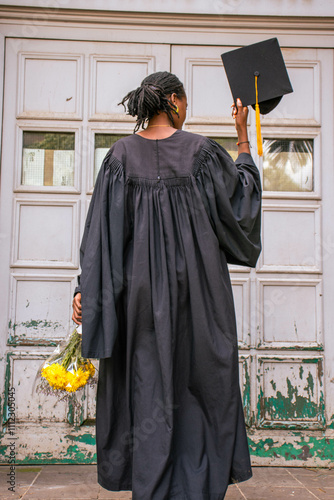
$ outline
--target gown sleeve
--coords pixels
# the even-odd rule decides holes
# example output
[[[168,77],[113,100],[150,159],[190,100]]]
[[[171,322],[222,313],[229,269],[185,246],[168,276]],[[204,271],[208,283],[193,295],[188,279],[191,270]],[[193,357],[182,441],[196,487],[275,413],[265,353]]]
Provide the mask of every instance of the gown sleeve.
[[[78,286],[74,293],[81,292],[82,318],[82,356],[89,358],[106,358],[111,356],[118,329],[117,311],[117,302],[123,288],[123,235],[124,201],[124,174],[122,166],[118,159],[112,156],[112,152],[110,149],[104,159],[97,177],[86,220],[80,248],[80,258],[81,274],[78,278]]]
[[[262,192],[260,174],[250,154],[242,152],[234,163],[228,152],[214,140],[208,139],[203,148],[198,158],[194,173],[201,196],[212,226],[219,241],[220,247],[224,252],[228,263],[252,267],[255,266],[261,251],[261,196]]]

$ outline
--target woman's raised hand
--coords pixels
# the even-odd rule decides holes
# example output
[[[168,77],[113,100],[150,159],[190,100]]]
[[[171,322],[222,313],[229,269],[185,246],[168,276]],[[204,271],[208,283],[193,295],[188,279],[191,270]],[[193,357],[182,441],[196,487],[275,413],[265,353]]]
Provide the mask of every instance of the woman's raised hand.
[[[241,101],[238,97],[237,101],[237,105],[236,106],[234,102],[232,105],[232,116],[235,120],[235,126],[238,132],[241,131],[247,130],[247,126],[248,108],[247,106],[243,106]]]
[[[238,152],[239,154],[243,152],[250,153],[249,146],[247,126],[248,107],[243,106],[241,101],[238,97],[237,104],[233,103],[231,107],[232,107],[232,116],[235,120],[235,126],[237,131],[238,137]]]

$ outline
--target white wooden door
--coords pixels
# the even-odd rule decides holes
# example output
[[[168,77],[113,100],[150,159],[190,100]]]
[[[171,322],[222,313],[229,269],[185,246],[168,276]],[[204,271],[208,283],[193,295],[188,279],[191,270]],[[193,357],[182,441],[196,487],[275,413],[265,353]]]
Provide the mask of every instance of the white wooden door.
[[[251,109],[249,129],[253,156],[261,172],[263,183],[263,215],[262,232],[263,250],[256,268],[252,269],[230,266],[237,314],[240,361],[240,380],[253,465],[317,466],[331,464],[334,459],[333,431],[334,425],[334,411],[333,258],[334,249],[333,198],[333,50],[285,48],[283,52],[294,91],[283,99],[274,111],[262,119],[262,133],[264,140],[264,156],[260,159],[256,154],[255,114]],[[188,113],[185,128],[215,138],[236,157],[236,134],[231,116],[232,98],[220,57],[221,53],[238,47],[200,46],[174,46],[172,52],[172,69],[184,82],[188,96]],[[243,44],[251,43],[244,37]]]
[[[87,390],[78,408],[31,395],[31,388],[36,368],[71,327],[71,301],[79,266],[79,246],[88,205],[97,172],[105,152],[118,137],[133,132],[133,122],[117,104],[127,91],[137,86],[144,76],[154,71],[170,69],[170,45],[8,39],[6,44],[0,215],[1,246],[0,277],[3,292],[0,304],[0,378],[3,414],[1,443],[5,463],[9,412],[8,397],[15,388],[16,435],[17,439],[16,458],[18,462],[95,462],[95,391]],[[333,326],[334,226],[332,222],[334,177],[333,168],[333,50],[284,48],[283,52],[295,93],[285,97],[273,113],[261,120],[266,153],[262,160],[256,157],[254,113],[250,117],[250,135],[253,145],[253,155],[260,168],[263,180],[263,252],[255,270],[230,266],[238,320],[241,385],[253,464],[298,465],[327,465],[333,460],[334,398],[333,389],[334,345]],[[174,46],[172,50],[172,70],[185,84],[189,102],[186,129],[216,138],[235,156],[235,132],[230,114],[231,97],[220,58],[221,52],[235,47]]]
[[[86,388],[78,410],[75,405],[58,402],[32,393],[32,384],[37,368],[62,337],[74,328],[71,309],[72,297],[79,271],[79,248],[87,209],[95,178],[105,152],[120,135],[132,133],[134,125],[133,118],[126,116],[122,107],[117,105],[128,91],[138,86],[146,75],[159,70],[170,70],[170,46],[164,45],[13,39],[8,38],[6,43],[2,165],[1,172],[1,244],[0,277],[2,296],[0,303],[1,343],[0,378],[3,414],[2,423],[2,440],[3,460],[7,464],[8,418],[10,414],[9,395],[15,394],[16,438],[15,459],[21,463],[88,462],[95,462],[95,391]]]

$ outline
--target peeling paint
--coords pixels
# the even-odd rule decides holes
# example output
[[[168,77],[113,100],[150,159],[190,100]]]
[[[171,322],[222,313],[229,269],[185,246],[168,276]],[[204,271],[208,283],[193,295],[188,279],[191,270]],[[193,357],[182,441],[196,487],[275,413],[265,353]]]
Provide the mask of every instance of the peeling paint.
[[[334,414],[332,414],[330,418],[331,422],[328,426],[328,428],[333,429],[334,429]]]
[[[41,319],[35,320],[37,319],[31,319],[31,320],[18,323],[12,322],[12,320],[9,320],[8,325],[8,330],[14,334],[17,327],[24,327],[28,329],[49,328],[56,329],[64,326],[62,324],[56,321],[53,322],[46,319]]]
[[[288,379],[288,396],[286,397],[279,391],[276,392],[276,397],[272,396],[264,399],[263,408],[265,413],[269,415],[273,419],[278,418],[291,419],[307,417],[308,418],[313,418],[317,415],[318,409],[317,404],[304,397],[297,394],[298,388],[292,386],[290,381]],[[296,401],[292,401],[294,397]]]
[[[70,400],[68,404],[67,417],[68,422],[72,424],[74,423],[74,419],[75,411],[74,406],[72,400]]]
[[[315,457],[321,460],[334,460],[334,440],[323,437],[319,438],[311,436],[307,438],[307,441],[302,438],[298,441],[297,439],[294,443],[285,443],[280,445],[271,438],[261,439],[255,443],[249,436],[248,439],[251,455],[259,457],[270,457],[275,458],[283,457],[286,461],[293,460],[301,460],[305,461],[311,457]]]
[[[84,433],[86,434],[78,435],[70,435],[70,434],[63,436],[66,438],[73,441],[77,441],[82,442],[86,444],[94,446],[96,445],[96,441],[95,436],[89,433]]]
[[[37,452],[26,455],[22,460],[16,463],[25,464],[34,464],[38,463],[49,464],[91,464],[96,463],[96,452],[81,449],[77,444],[67,446],[66,452],[63,452],[56,458],[52,452]]]
[[[313,378],[311,373],[309,372],[308,376],[307,377],[308,385],[304,387],[304,391],[305,389],[309,394],[309,399],[311,399],[311,396],[310,391],[312,394],[312,398],[314,395],[314,383]]]
[[[47,338],[28,337],[27,332],[23,332],[18,334],[15,333],[18,327],[25,327],[29,334],[29,329],[37,330],[40,329],[47,328],[53,331],[58,328],[63,327],[60,323],[43,320],[32,320],[24,322],[19,323],[15,323],[10,320],[8,324],[9,333],[8,344],[11,345],[23,345],[46,346],[57,346],[61,339],[57,339],[55,340]]]
[[[246,424],[251,425],[250,404],[250,377],[248,371],[248,366],[245,362],[244,367],[245,381],[243,387],[243,405],[245,416],[245,420]]]
[[[262,438],[252,438],[248,432],[248,443],[251,456],[267,459],[280,459],[284,462],[299,461],[303,465],[308,462],[316,463],[314,462],[334,461],[334,440],[327,437],[308,436],[307,433],[293,432],[294,437],[290,435],[290,442],[282,442],[281,438],[277,440],[273,437],[261,439]],[[69,434],[63,437],[67,440],[68,446],[56,456],[53,451],[43,452],[25,453],[23,458],[16,463],[19,464],[39,464],[91,464],[96,463],[95,438],[93,434],[85,433],[81,435]],[[7,452],[7,445],[0,446],[0,455],[5,456]]]
[[[11,377],[10,370],[10,356],[13,354],[10,352],[8,352],[6,358],[5,378],[4,387],[4,393],[3,412],[2,421],[4,425],[7,422],[8,418],[8,414],[7,397],[10,385],[10,375]]]
[[[59,343],[61,339],[57,341],[49,339],[33,338],[26,338],[26,334],[23,334],[19,336],[11,336],[8,341],[9,346],[10,345],[18,345],[16,346],[22,345],[26,346],[30,345],[37,346],[57,346]]]
[[[66,455],[73,455],[75,456],[75,460],[77,460],[81,463],[90,463],[93,454],[90,452],[85,453],[75,444],[68,446]]]
[[[257,408],[258,420],[260,419],[260,416],[264,414],[263,397],[263,391],[261,387],[260,388],[257,404]]]
[[[322,385],[323,368],[323,359],[321,358],[319,358],[318,363],[318,371],[317,369],[318,379],[321,387]]]
[[[276,391],[276,384],[272,379],[270,382],[272,386],[274,391]]]
[[[276,394],[265,398],[261,387],[258,399],[257,408],[258,422],[260,427],[281,428],[298,428],[302,427],[313,428],[322,428],[325,424],[325,420],[324,413],[325,409],[323,392],[320,391],[319,403],[310,399],[314,396],[314,381],[311,373],[309,371],[307,379],[308,385],[304,388],[308,393],[308,397],[303,396],[298,394],[298,387],[293,385],[287,376],[286,378],[287,386],[287,396],[284,396],[281,391],[276,391],[276,384],[272,379],[271,384]]]
[[[35,329],[40,327],[41,328],[54,328],[54,329],[58,328],[62,326],[61,324],[57,322],[53,322],[45,320],[35,320],[31,319],[30,321],[22,322],[16,325],[17,326],[23,326],[27,328],[31,328]]]
[[[280,350],[285,351],[294,351],[297,349],[300,351],[324,351],[324,346],[323,344],[319,344],[315,346],[301,345],[296,342],[297,343],[292,343],[289,345],[280,345]],[[271,350],[272,349],[272,345],[263,344],[262,342],[259,342],[256,346],[257,349]]]
[[[50,332],[64,327],[62,324],[56,321],[54,322],[46,320],[47,319],[41,320],[42,319],[36,320],[32,319],[24,322],[16,323],[11,321],[13,320],[9,320],[8,325],[8,329],[9,333],[8,337],[8,345],[23,345],[46,346],[57,346],[61,339],[39,338],[29,336],[29,332],[34,332],[43,329],[49,329]],[[16,334],[18,328],[25,328],[27,332],[23,332]]]
[[[69,423],[76,426],[80,426],[83,424],[85,415],[85,405],[83,404],[85,397],[85,396],[81,397],[79,402],[77,399],[77,395],[74,393],[71,398],[68,402],[67,415],[67,419]]]

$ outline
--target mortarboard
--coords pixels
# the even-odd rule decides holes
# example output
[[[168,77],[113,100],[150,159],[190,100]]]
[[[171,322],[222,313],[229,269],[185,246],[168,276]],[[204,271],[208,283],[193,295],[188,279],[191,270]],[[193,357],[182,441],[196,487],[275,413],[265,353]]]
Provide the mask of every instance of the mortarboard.
[[[293,92],[281,51],[277,38],[273,38],[230,51],[221,55],[230,88],[235,102],[237,98],[240,98],[244,106],[252,105],[256,112],[256,119],[258,146],[258,154],[262,157],[262,143],[260,125],[260,114],[266,114],[273,110],[278,104],[284,95]]]

